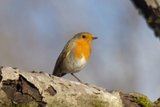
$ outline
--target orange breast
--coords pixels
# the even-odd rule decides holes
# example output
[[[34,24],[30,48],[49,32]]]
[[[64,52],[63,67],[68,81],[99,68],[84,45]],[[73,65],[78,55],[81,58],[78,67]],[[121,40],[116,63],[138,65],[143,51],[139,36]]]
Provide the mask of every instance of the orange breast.
[[[75,58],[80,59],[84,56],[86,60],[88,60],[90,56],[91,50],[91,45],[90,41],[82,40],[84,39],[80,39],[75,41],[75,45],[74,52]]]

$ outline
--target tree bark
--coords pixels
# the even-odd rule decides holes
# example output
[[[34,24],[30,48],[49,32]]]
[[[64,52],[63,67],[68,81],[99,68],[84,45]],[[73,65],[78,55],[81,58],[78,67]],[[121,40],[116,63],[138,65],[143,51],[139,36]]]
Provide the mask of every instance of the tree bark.
[[[34,72],[29,72],[9,67],[1,67],[0,70],[0,107],[54,107],[152,107],[159,104],[158,99],[156,103],[152,103],[147,97],[141,94],[135,93],[131,93],[125,94],[119,91],[106,91],[108,90],[93,85],[89,85],[77,82],[66,80],[65,79],[53,76],[46,73],[32,71]]]
[[[144,17],[147,23],[154,31],[155,35],[159,38],[160,38],[160,0],[131,0],[138,9],[139,11]]]

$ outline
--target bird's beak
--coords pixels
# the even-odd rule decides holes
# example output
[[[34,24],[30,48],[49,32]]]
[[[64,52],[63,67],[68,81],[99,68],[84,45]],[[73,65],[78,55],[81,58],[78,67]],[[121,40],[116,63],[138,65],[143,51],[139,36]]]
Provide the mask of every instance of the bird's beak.
[[[92,37],[93,41],[95,39],[98,39],[98,37]]]

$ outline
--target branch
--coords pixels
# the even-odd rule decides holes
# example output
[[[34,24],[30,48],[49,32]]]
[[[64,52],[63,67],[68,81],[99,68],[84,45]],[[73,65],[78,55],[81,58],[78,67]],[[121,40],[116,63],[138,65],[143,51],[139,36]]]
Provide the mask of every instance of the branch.
[[[160,37],[160,1],[158,0],[131,0],[138,9],[139,11],[144,17],[147,23],[152,29],[153,31],[154,29],[155,34],[159,39]]]
[[[144,105],[144,107],[152,107],[153,103],[145,96],[141,94],[133,93],[125,94],[121,92],[117,91],[114,91],[110,92],[105,89],[96,86],[83,84],[81,83],[67,80],[50,75],[46,73],[39,72],[25,72],[21,70],[12,68],[10,67],[1,67],[0,70],[0,106],[7,107],[20,107],[24,106],[31,107],[73,107],[124,107],[122,106],[129,107],[140,107]],[[157,100],[156,104],[160,103]]]

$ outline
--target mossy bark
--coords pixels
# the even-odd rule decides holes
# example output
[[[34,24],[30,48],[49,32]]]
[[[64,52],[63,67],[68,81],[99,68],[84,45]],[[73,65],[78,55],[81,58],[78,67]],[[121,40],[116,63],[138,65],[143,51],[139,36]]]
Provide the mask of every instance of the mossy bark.
[[[147,97],[140,94],[142,96],[138,96],[138,94],[122,94],[124,93],[118,91],[114,91],[110,92],[105,89],[92,85],[88,85],[77,82],[67,80],[50,75],[46,73],[30,72],[20,70],[9,67],[1,67],[0,70],[0,107],[153,107],[157,104],[158,105],[159,104],[158,99],[155,103],[155,104],[150,101]]]

